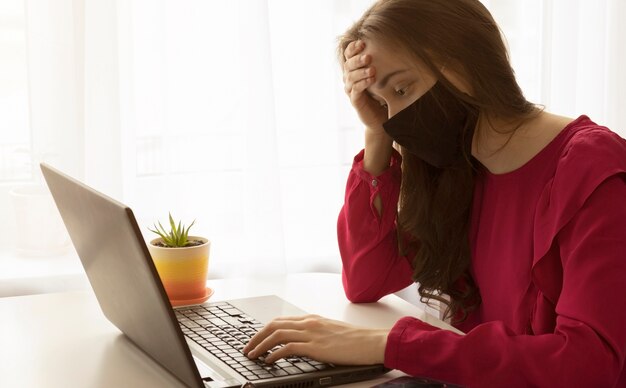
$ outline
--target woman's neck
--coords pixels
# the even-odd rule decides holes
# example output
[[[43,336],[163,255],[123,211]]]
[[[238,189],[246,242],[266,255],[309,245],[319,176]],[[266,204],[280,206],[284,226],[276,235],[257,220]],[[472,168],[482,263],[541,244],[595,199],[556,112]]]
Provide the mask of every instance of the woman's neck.
[[[510,172],[522,166],[538,153],[557,136],[560,131],[573,119],[541,111],[536,116],[524,121],[507,119],[490,116],[481,116],[476,127],[472,143],[472,155],[493,174],[501,174]]]

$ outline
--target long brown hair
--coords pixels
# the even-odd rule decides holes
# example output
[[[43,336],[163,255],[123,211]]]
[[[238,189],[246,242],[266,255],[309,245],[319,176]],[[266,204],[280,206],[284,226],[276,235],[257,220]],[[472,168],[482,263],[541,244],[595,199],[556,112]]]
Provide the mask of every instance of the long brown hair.
[[[477,0],[379,0],[339,39],[338,51],[340,62],[344,61],[343,53],[350,42],[360,39],[370,39],[397,49],[422,61],[445,87],[461,100],[479,112],[480,120],[490,116],[505,118],[518,125],[541,112],[538,107],[526,100],[516,80],[500,30],[488,10]],[[464,320],[468,313],[480,304],[479,291],[469,272],[471,258],[469,234],[474,185],[477,168],[471,154],[471,144],[474,128],[469,127],[462,130],[463,160],[451,167],[435,168],[402,149],[402,180],[397,220],[398,238],[401,253],[413,255],[413,280],[419,284],[418,290],[422,301],[439,300],[447,306],[444,315],[458,321]],[[440,69],[441,65],[463,76],[472,91],[471,96],[461,92],[443,76]]]

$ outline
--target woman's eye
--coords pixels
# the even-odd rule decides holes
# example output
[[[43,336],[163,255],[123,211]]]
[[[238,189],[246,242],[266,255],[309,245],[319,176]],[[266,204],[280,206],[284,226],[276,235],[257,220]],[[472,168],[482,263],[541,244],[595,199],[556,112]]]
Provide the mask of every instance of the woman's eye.
[[[402,88],[404,89],[400,89],[396,90],[396,94],[400,96],[402,96],[406,95],[407,90],[405,89],[407,88]]]

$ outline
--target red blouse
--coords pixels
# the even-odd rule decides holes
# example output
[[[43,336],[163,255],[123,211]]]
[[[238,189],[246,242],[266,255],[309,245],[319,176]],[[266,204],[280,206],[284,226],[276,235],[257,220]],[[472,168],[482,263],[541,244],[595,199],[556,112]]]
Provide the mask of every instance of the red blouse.
[[[472,259],[470,271],[480,291],[482,303],[459,327],[466,335],[438,329],[412,317],[400,319],[390,332],[385,353],[385,365],[413,375],[425,376],[472,387],[532,386],[569,387],[626,387],[624,361],[626,354],[626,186],[626,141],[606,128],[595,124],[585,115],[570,124],[550,143],[524,166],[510,173],[495,175],[484,169],[476,178],[470,236]],[[362,151],[356,158],[348,179],[344,205],[338,218],[338,238],[343,264],[343,282],[347,297],[354,302],[372,302],[411,284],[412,267],[409,258],[399,256],[396,240],[395,222],[401,176],[399,154],[395,153],[390,166],[382,175],[375,177],[362,170]],[[372,202],[379,193],[382,200],[384,212],[379,216]]]

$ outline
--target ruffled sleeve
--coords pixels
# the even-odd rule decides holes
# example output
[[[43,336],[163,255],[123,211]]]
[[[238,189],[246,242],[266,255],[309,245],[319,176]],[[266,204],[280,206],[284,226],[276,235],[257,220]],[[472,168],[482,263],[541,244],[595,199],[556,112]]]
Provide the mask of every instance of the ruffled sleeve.
[[[597,187],[611,177],[626,174],[626,141],[604,127],[596,126],[580,130],[574,134],[563,151],[553,178],[546,186],[539,200],[535,216],[534,235],[534,249],[532,273],[533,282],[549,302],[556,305],[563,284],[557,279],[562,278],[562,270],[564,263],[551,259],[560,255],[548,255],[548,253],[558,241],[557,237],[559,233],[576,215],[583,207]],[[610,212],[613,206],[622,206],[626,199],[614,199],[616,203],[607,203],[605,211]],[[549,324],[549,322],[542,323],[536,322],[538,326]]]
[[[374,302],[386,295],[404,288],[411,284],[412,268],[407,258],[399,256],[396,234],[396,219],[401,177],[401,155],[394,150],[389,168],[378,176],[373,176],[363,169],[363,150],[355,158],[348,178],[345,195],[345,201],[339,215],[337,228],[339,248],[343,265],[342,274],[344,288],[347,298],[353,302]],[[382,216],[374,207],[374,200],[379,194],[382,202]]]
[[[626,207],[626,141],[604,128],[596,126],[575,133],[560,154],[554,176],[540,195],[535,217],[534,252],[531,287],[537,287],[539,295],[532,320],[532,333],[515,333],[500,321],[486,322],[478,325],[463,336],[433,327],[414,318],[406,317],[397,322],[388,337],[384,364],[410,374],[426,376],[469,386],[500,387],[552,386],[557,387],[626,386],[626,378],[623,370],[626,353]]]

